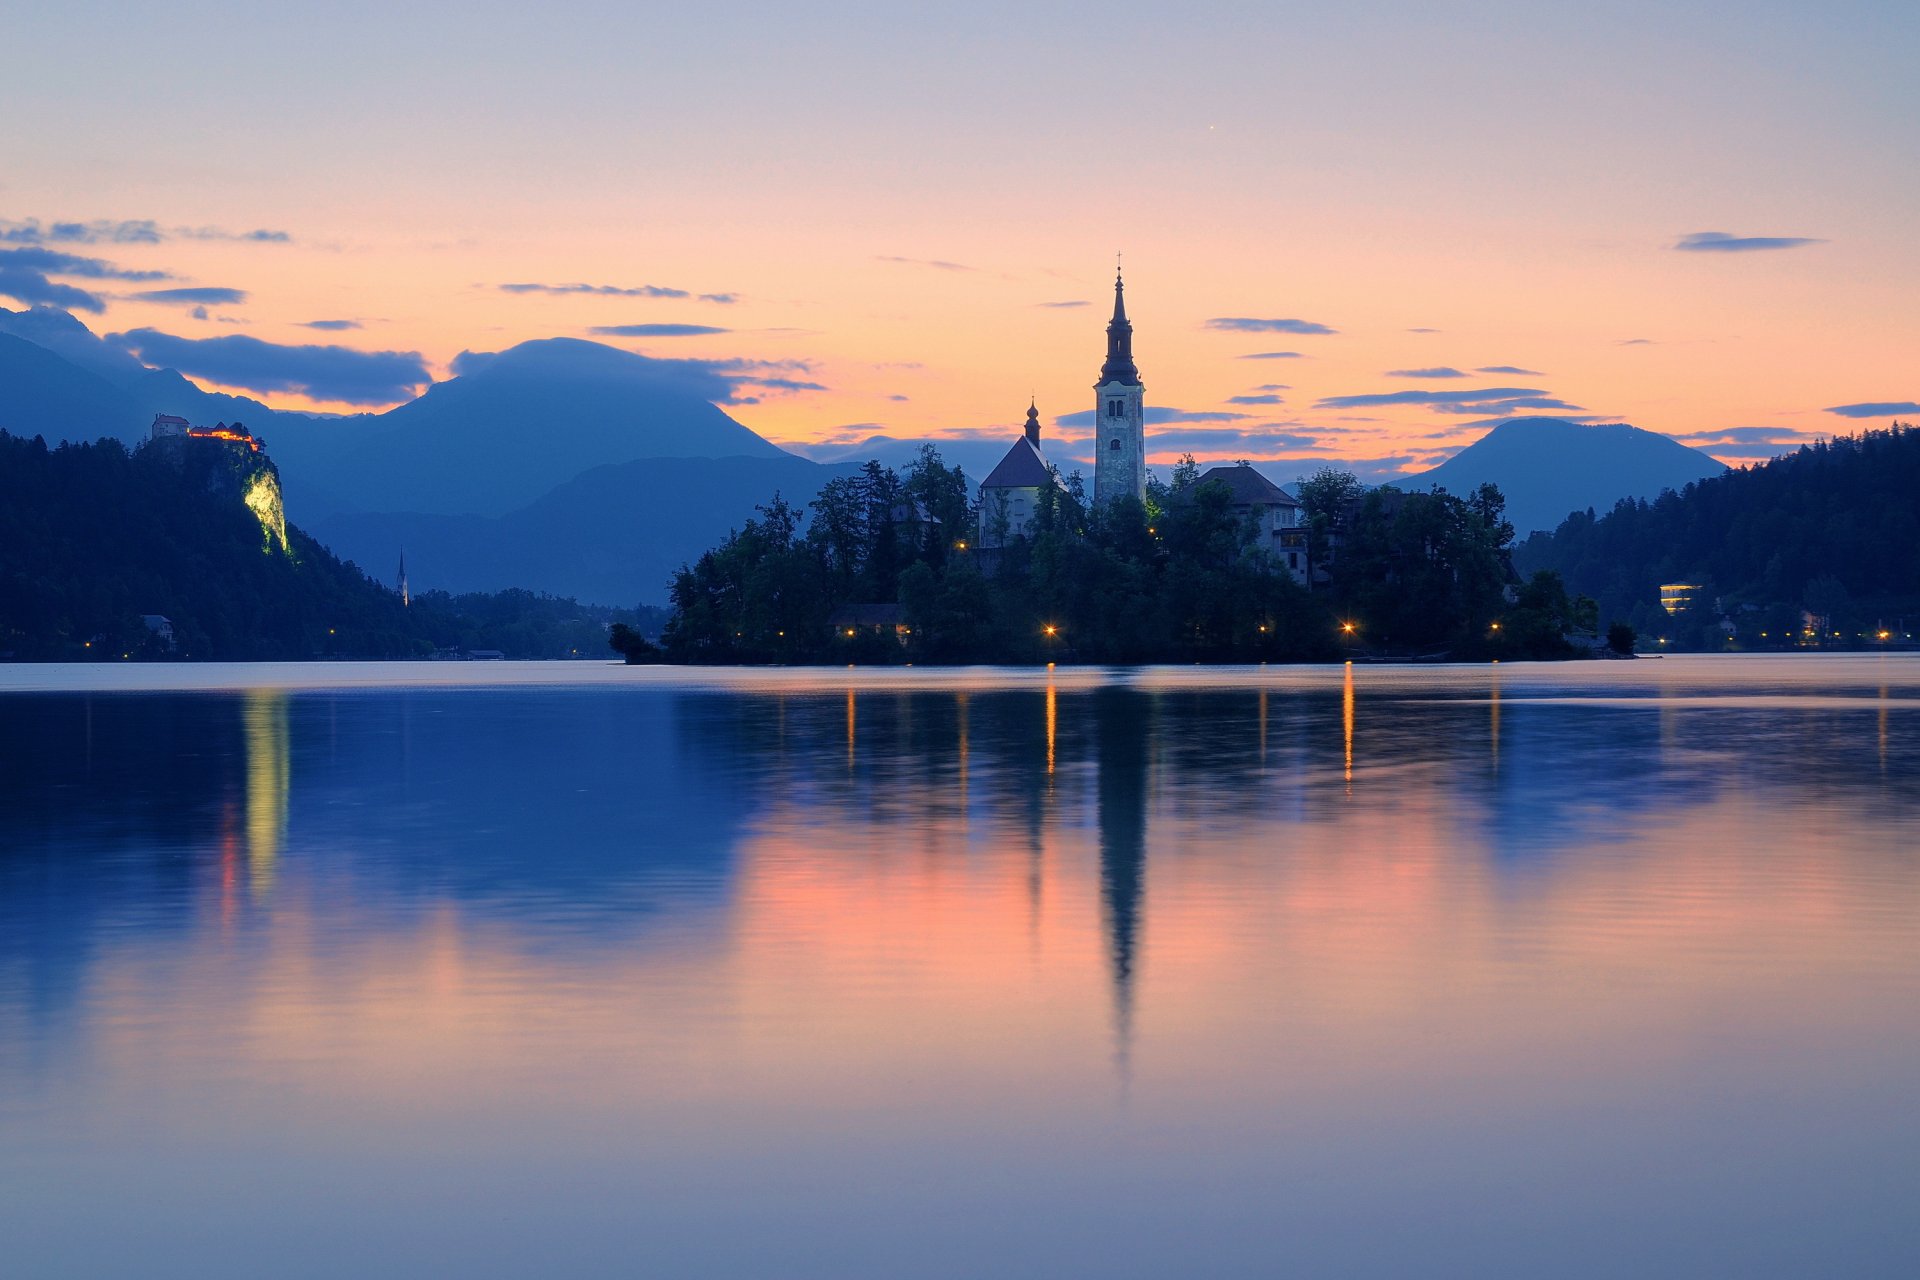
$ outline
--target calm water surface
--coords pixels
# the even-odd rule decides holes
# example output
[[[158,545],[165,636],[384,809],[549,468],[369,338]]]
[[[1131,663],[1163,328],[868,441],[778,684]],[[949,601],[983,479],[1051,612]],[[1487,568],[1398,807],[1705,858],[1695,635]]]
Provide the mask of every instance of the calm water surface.
[[[1547,667],[684,673],[589,666],[0,668],[0,1272],[8,1276],[658,1275],[663,1276],[1915,1276],[1920,1251],[1920,656],[1700,659]]]

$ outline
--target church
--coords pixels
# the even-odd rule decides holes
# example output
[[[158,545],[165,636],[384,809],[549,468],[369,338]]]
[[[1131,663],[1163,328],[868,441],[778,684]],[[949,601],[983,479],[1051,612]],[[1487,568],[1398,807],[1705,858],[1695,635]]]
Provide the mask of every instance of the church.
[[[1095,457],[1093,499],[1099,505],[1127,495],[1144,502],[1146,491],[1143,386],[1132,354],[1132,326],[1125,312],[1123,279],[1116,275],[1113,315],[1107,327],[1107,354],[1095,387]],[[1043,490],[1060,485],[1057,471],[1041,447],[1038,407],[1030,404],[1024,431],[981,485],[978,546],[991,551],[1030,531]]]

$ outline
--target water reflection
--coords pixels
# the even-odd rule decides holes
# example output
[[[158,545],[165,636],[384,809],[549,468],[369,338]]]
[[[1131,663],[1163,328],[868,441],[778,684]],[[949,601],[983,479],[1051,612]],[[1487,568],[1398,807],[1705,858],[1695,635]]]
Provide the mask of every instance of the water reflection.
[[[0,709],[0,1228],[35,1271],[124,1271],[159,1256],[201,1273],[242,1270],[198,1243],[220,1229],[261,1253],[320,1213],[367,1222],[369,1246],[316,1244],[316,1270],[520,1272],[567,1255],[588,1269],[839,1275],[947,1271],[1271,1274],[1802,1272],[1778,1225],[1790,1221],[1832,1269],[1900,1273],[1919,1256],[1907,1091],[1920,1045],[1920,677],[1876,671],[1821,685],[1676,667],[1644,687],[1542,685],[1534,672],[1151,673],[893,684],[833,673],[724,686],[12,696]],[[83,1229],[104,1190],[143,1210],[140,1253]],[[163,1199],[182,1162],[195,1169],[196,1202]]]
[[[247,757],[246,820],[251,885],[257,894],[270,890],[286,821],[290,778],[288,735],[288,693],[277,689],[248,690],[243,699],[243,720]]]

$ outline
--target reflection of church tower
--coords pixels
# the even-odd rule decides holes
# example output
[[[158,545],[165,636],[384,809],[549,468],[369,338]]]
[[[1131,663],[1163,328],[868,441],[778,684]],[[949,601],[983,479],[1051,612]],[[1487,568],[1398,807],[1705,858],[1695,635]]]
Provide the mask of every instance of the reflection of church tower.
[[[1114,312],[1107,329],[1107,356],[1095,388],[1095,503],[1105,503],[1125,495],[1144,501],[1146,471],[1143,414],[1143,389],[1132,353],[1132,326],[1126,316],[1122,280],[1116,275]]]
[[[404,555],[404,549],[400,554],[397,582],[397,589],[404,606],[410,606],[410,593]]]
[[[1093,695],[1098,761],[1097,793],[1103,923],[1107,935],[1115,994],[1118,1053],[1124,1068],[1131,1045],[1134,979],[1139,950],[1144,887],[1149,700],[1132,690],[1108,687]]]

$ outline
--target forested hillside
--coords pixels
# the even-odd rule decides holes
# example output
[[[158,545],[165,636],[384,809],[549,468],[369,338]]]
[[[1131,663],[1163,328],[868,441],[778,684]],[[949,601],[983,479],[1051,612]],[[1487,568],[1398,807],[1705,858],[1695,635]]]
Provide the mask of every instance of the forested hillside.
[[[1537,534],[1517,548],[1516,561],[1523,570],[1553,569],[1561,574],[1570,589],[1595,597],[1604,617],[1626,618],[1644,635],[1668,635],[1674,646],[1718,647],[1727,641],[1722,616],[1733,622],[1735,645],[1764,648],[1805,641],[1802,611],[1825,620],[1821,639],[1829,643],[1873,642],[1881,628],[1911,632],[1920,621],[1920,431],[1897,423],[1891,428],[1815,444],[1763,465],[1699,482],[1651,501],[1623,501],[1603,516],[1589,512],[1570,518],[1551,534]],[[1697,609],[1669,619],[1657,603],[1662,583],[1694,583]]]
[[[396,593],[340,560],[281,516],[275,466],[243,444],[177,438],[132,451],[116,440],[54,447],[0,433],[0,658],[80,660],[139,658],[281,659],[426,656],[443,649],[496,649],[523,657],[603,656],[608,623],[654,621],[527,592],[455,597],[431,592],[406,607]],[[167,626],[150,625],[144,617],[165,617]]]

